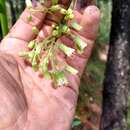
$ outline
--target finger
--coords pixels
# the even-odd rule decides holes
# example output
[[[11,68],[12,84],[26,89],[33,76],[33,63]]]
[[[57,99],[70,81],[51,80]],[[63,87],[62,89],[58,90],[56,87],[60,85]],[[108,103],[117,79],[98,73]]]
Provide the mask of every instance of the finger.
[[[32,32],[32,27],[34,26],[38,28],[39,29],[41,28],[46,14],[44,13],[36,12],[38,13],[32,13],[32,20],[30,21],[28,21],[28,17],[30,16],[30,11],[29,9],[25,9],[25,10],[22,14],[19,19],[13,27],[10,32],[8,36],[9,37],[13,37],[19,39],[21,39],[28,42],[29,41],[33,39],[36,35]],[[42,7],[37,7],[40,8]]]
[[[79,15],[76,15],[75,20],[79,22],[80,22],[81,19],[81,23],[83,27],[84,28],[85,28],[85,32],[83,28],[83,30],[81,30],[79,34],[76,31],[75,34],[80,36],[80,38],[86,42],[87,46],[84,51],[84,53],[83,55],[75,54],[71,57],[67,57],[66,60],[66,61],[69,65],[73,67],[79,71],[78,75],[75,75],[67,74],[67,78],[69,82],[69,83],[66,89],[66,87],[58,88],[56,92],[55,91],[55,96],[59,97],[67,103],[69,107],[73,107],[76,103],[77,99],[77,94],[78,96],[79,90],[80,78],[82,74],[88,60],[91,54],[93,46],[94,41],[96,38],[98,27],[99,25],[100,13],[96,6],[88,6],[90,7],[86,8],[84,13],[83,16]],[[64,37],[62,40],[64,43],[71,47],[74,47],[74,43],[75,44],[71,39]],[[91,10],[95,14],[91,15],[91,14],[89,10]],[[91,27],[88,28],[88,23],[91,23]],[[92,31],[92,33],[86,33],[90,35],[86,35],[83,33],[90,32]],[[87,20],[85,19],[89,19],[89,21]],[[93,11],[97,10],[96,11],[96,12]]]
[[[86,38],[90,39],[91,40],[96,40],[98,30],[100,19],[100,13],[99,9],[95,6],[89,6],[89,7],[85,9],[82,20],[81,20],[80,24],[83,28],[82,29],[79,33]]]
[[[87,61],[88,61],[89,57],[90,57],[93,46],[93,44],[96,38],[99,25],[100,17],[100,13],[98,8],[94,6],[89,6],[89,7],[85,9],[80,25],[82,26],[82,30],[79,33],[79,35],[82,40],[87,44],[87,47],[85,49],[83,54],[82,55],[76,54],[72,57],[68,57],[67,60],[67,62],[79,71],[79,75],[81,76],[82,74]],[[73,32],[76,34],[74,35],[78,35],[78,33],[77,32]]]
[[[94,41],[96,37],[97,32],[99,24],[99,21],[100,13],[96,6],[91,6],[87,8],[84,13],[83,16],[77,12],[76,14],[75,12],[75,20],[79,22],[81,21],[82,22],[80,23],[85,25],[83,27],[88,28],[85,30],[83,29],[78,33],[74,32],[75,34],[80,36],[83,41],[86,42],[87,46],[85,49],[83,55],[75,54],[71,57],[66,57],[68,58],[64,59],[65,62],[65,59],[67,63],[75,68],[79,71],[78,75],[81,76],[82,74],[87,61],[88,61],[89,57],[90,57],[93,46]],[[50,35],[52,30],[51,26],[49,26],[45,25],[40,33],[39,38],[40,36],[42,40],[43,39],[48,35]],[[70,75],[68,75],[69,81],[70,79],[70,85],[68,86],[73,86],[74,90],[78,92],[78,88],[79,84],[74,86],[74,83],[72,82],[74,79],[74,77],[77,81],[77,77]],[[68,38],[67,39],[66,37],[61,39],[62,41],[62,42],[71,47],[74,47],[74,42]],[[86,23],[91,23],[91,28],[89,28],[86,27],[89,25]],[[91,13],[88,13],[91,11],[89,11],[90,9],[94,13],[91,17]],[[91,34],[89,33],[89,35],[85,35],[86,32],[92,32]],[[83,20],[87,22],[82,23]],[[85,20],[88,19],[89,19],[89,21]],[[63,56],[62,58],[64,58]],[[95,11],[97,12],[94,12]]]
[[[26,43],[31,40],[35,38],[36,35],[32,32],[32,27],[35,26],[40,29],[42,25],[46,14],[45,13],[41,13],[39,12],[33,13],[31,14],[32,18],[31,22],[30,20],[29,22],[28,19],[27,19],[31,12],[30,11],[27,7],[23,13],[22,13],[20,17],[16,23],[12,28],[9,33],[4,39],[2,42],[1,46],[1,50],[5,50],[7,53],[8,51],[13,53],[14,54],[18,54],[15,52],[18,52],[22,47],[22,49],[26,47]],[[41,6],[38,6],[38,8],[41,8]]]

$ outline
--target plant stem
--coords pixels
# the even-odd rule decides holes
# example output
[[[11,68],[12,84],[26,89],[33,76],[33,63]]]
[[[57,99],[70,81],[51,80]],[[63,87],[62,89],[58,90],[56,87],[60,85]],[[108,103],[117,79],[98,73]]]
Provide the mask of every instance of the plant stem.
[[[8,21],[7,17],[6,10],[5,0],[0,0],[0,9],[1,7],[0,12],[0,22],[2,30],[2,36],[4,37],[8,32]]]

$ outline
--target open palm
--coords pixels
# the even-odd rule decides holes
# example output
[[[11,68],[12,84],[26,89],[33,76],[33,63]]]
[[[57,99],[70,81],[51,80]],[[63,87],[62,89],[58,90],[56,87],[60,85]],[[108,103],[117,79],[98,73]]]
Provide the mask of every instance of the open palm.
[[[37,26],[41,30],[37,39],[39,40],[43,39],[51,33],[51,26],[43,24],[44,23],[45,14],[39,13],[33,14],[33,20],[28,23],[27,18],[29,14],[29,10],[27,9],[23,12],[21,16],[10,32],[5,38],[2,42],[0,48],[1,52],[0,57],[0,107],[0,130],[69,130],[72,122],[75,110],[77,100],[80,81],[81,76],[87,61],[90,55],[97,32],[98,28],[100,14],[98,9],[94,6],[91,6],[84,10],[86,11],[82,14],[75,10],[75,18],[83,27],[79,34],[83,40],[85,40],[88,45],[85,50],[84,54],[81,55],[75,54],[71,58],[67,58],[63,55],[58,56],[79,71],[78,75],[66,75],[69,81],[69,85],[66,87],[62,87],[55,89],[52,86],[52,81],[39,76],[39,73],[32,70],[30,66],[25,63],[18,55],[19,51],[26,49],[27,42],[35,38],[35,34],[31,31],[33,26]],[[60,39],[66,44],[72,47],[73,43],[70,39],[66,38]]]

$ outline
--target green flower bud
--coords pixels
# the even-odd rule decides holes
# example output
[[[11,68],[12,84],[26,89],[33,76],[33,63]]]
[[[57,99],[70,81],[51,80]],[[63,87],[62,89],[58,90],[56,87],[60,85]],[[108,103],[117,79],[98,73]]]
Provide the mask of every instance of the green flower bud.
[[[59,34],[57,30],[54,30],[52,33],[53,36],[58,36]]]
[[[57,26],[54,24],[52,24],[52,28],[55,28]]]
[[[33,49],[35,45],[35,40],[31,41],[30,41],[28,45],[29,50],[30,49]]]
[[[77,71],[76,69],[72,67],[67,64],[65,68],[65,70],[74,75],[76,75],[78,73],[78,69]]]
[[[33,33],[36,33],[34,34],[38,35],[39,31],[37,27],[34,26],[32,29]]]
[[[67,45],[61,44],[60,43],[59,47],[68,57],[72,56],[73,52],[74,54],[75,49],[65,46]]]
[[[58,5],[54,5],[50,7],[49,10],[49,11],[53,13],[57,12],[60,8],[60,6]]]
[[[69,8],[67,11],[67,14],[73,14],[73,10]]]
[[[62,32],[65,33],[69,33],[70,31],[69,27],[67,25],[63,25],[62,28]]]
[[[71,20],[75,17],[74,16],[73,14],[70,14],[66,15],[64,19],[67,20]]]
[[[58,26],[56,26],[56,30],[59,30],[60,27]]]
[[[54,80],[56,84],[56,85],[61,86],[69,84],[68,83],[68,81],[64,74],[64,72],[62,71],[59,72],[59,71],[55,72],[52,72],[52,77]]]
[[[28,57],[31,62],[34,56],[34,51],[30,51],[32,52],[28,52]]]
[[[67,12],[68,11],[63,8],[61,8],[60,13],[65,15]]]
[[[32,20],[32,16],[30,14],[27,18],[28,22],[31,22]]]

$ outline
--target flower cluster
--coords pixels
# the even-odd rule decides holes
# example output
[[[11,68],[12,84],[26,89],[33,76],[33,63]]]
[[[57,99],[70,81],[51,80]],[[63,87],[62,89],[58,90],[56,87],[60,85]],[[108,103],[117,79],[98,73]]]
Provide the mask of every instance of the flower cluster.
[[[63,18],[58,24],[52,25],[53,30],[51,34],[43,40],[39,42],[36,39],[29,42],[28,45],[28,51],[21,51],[19,55],[24,58],[31,64],[32,68],[36,71],[40,71],[45,78],[52,79],[54,82],[55,86],[60,86],[67,85],[68,83],[68,81],[65,75],[65,71],[74,75],[78,73],[78,72],[76,69],[69,65],[65,62],[58,60],[57,55],[57,53],[59,50],[63,52],[66,56],[70,57],[76,52],[80,54],[83,53],[84,48],[88,45],[84,42],[84,41],[80,39],[80,37],[73,34],[72,35],[71,28],[72,28],[76,30],[76,31],[80,31],[82,27],[76,22],[72,22],[71,26],[69,28],[68,23],[68,22],[74,18],[73,10],[71,8],[65,9],[61,7],[58,3],[58,0],[52,0],[52,4],[51,7],[47,8],[43,7],[45,8],[39,10],[34,8],[33,5],[36,1],[26,0],[27,7],[33,12],[34,11],[46,12],[52,14],[52,15],[58,12],[63,15]],[[71,38],[74,41],[75,45],[75,49],[69,47],[63,43],[59,42],[59,40],[57,40],[63,36],[67,36]],[[32,30],[34,33],[38,35],[39,31],[36,27],[33,27]],[[31,21],[32,19],[31,15],[27,18]],[[41,0],[39,1],[43,4],[45,1],[46,0]],[[62,67],[58,67],[61,65],[62,65]]]

